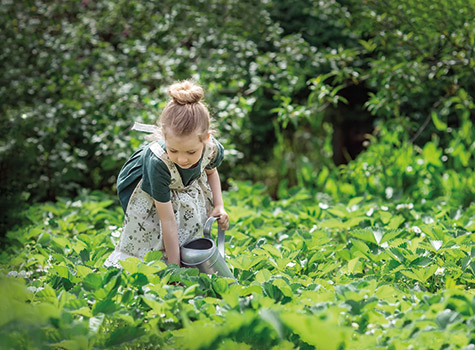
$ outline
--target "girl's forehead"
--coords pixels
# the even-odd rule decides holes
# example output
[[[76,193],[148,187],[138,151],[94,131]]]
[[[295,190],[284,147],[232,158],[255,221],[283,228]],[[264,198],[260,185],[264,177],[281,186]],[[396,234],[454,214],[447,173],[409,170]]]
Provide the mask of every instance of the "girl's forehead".
[[[183,151],[193,150],[202,147],[203,143],[197,133],[192,133],[188,135],[184,136],[178,136],[171,133],[167,133],[165,137],[165,141],[167,148],[172,148],[178,150],[185,150]]]

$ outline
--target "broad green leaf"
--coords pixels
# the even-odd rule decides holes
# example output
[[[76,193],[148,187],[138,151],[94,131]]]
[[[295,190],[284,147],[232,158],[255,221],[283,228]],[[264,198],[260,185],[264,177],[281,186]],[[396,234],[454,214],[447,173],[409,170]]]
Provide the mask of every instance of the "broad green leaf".
[[[249,270],[260,262],[266,259],[266,257],[262,256],[253,256],[246,254],[242,254],[237,257],[230,257],[229,262],[233,267],[238,268],[242,270]]]
[[[357,229],[356,230],[352,230],[349,234],[354,237],[365,241],[373,243],[377,243],[373,230],[367,229]]]
[[[275,265],[277,268],[277,269],[281,271],[286,269],[285,268],[293,261],[289,258],[277,258],[273,261],[275,261]],[[272,264],[272,260],[270,260],[271,262]]]
[[[301,338],[305,342],[316,347],[317,349],[336,350],[343,348],[349,341],[352,332],[350,328],[340,326],[333,315],[326,315],[324,320],[318,317],[305,315],[297,313],[282,313],[281,318],[282,322]]]
[[[422,283],[424,283],[434,274],[437,269],[437,265],[433,265],[427,268],[413,268],[410,270],[402,270],[401,273],[405,275],[405,276],[418,281]]]
[[[399,291],[393,287],[388,285],[383,285],[379,287],[378,287],[375,293],[375,296],[380,299],[381,299],[390,303],[394,303],[398,300],[398,296],[401,295]]]
[[[135,257],[130,257],[122,261],[120,261],[120,263],[124,269],[126,271],[131,274],[138,272],[138,264],[141,263],[141,260]]]
[[[387,225],[386,225],[388,229],[393,230],[397,229],[405,220],[403,216],[399,215],[392,217]]]
[[[131,278],[131,284],[134,286],[139,288],[144,286],[148,284],[149,282],[147,278],[143,273],[138,272],[136,273],[135,273],[130,276]]]
[[[447,124],[440,119],[436,112],[433,111],[431,114],[432,120],[436,129],[440,131],[444,131],[447,130]]]
[[[75,254],[80,254],[81,251],[87,249],[87,245],[83,242],[79,240],[77,240],[72,243],[72,249],[77,253]]]
[[[356,197],[354,198],[353,198],[349,201],[347,206],[351,209],[352,207],[357,205],[358,204],[365,199],[363,198],[365,197]]]
[[[463,320],[462,316],[458,313],[454,311],[447,309],[438,314],[436,317],[435,321],[439,328],[444,329],[445,329],[450,325],[457,322]]]
[[[92,273],[93,270],[86,266],[82,265],[78,265],[76,266],[77,276],[82,278],[82,277],[86,276],[91,273]]]
[[[384,225],[387,225],[393,217],[393,215],[391,213],[383,211],[380,211],[379,214],[380,218]]]
[[[104,300],[96,301],[96,302],[93,307],[92,310],[93,315],[96,316],[101,313],[106,314],[112,314],[121,308],[121,306],[110,299],[106,299]]]
[[[256,274],[256,281],[260,283],[268,282],[272,275],[270,271],[267,269],[261,269],[263,270],[259,270]]]
[[[90,273],[84,278],[83,279],[83,287],[87,290],[94,291],[100,288],[102,284],[102,280],[101,276],[97,273]]]
[[[168,305],[165,303],[159,302],[150,298],[146,296],[142,296],[141,299],[142,297],[143,302],[149,306],[155,314],[160,316],[161,315],[168,309]]]
[[[272,284],[279,288],[284,295],[288,297],[292,297],[293,295],[292,289],[290,287],[284,280],[279,278],[280,279],[277,279],[273,280]]]
[[[355,259],[351,259],[348,263],[348,273],[353,274],[362,273],[363,271],[363,265],[359,258],[353,258]]]
[[[54,236],[53,238],[52,236],[52,241],[58,245],[59,247],[64,248],[67,246],[70,246],[70,241],[66,238],[62,236]]]
[[[401,230],[388,230],[383,233],[383,237],[380,243],[388,242],[399,236],[403,234],[403,231]]]
[[[344,227],[347,229],[349,229],[358,225],[362,222],[368,219],[366,217],[358,216],[352,216],[345,222],[344,223]]]
[[[239,300],[241,289],[242,288],[238,285],[230,285],[227,289],[222,295],[223,300],[232,308],[235,308],[239,306]]]
[[[71,276],[69,270],[66,266],[58,265],[53,265],[53,269],[55,270],[58,275],[59,276],[66,279],[70,279]]]
[[[150,279],[151,275],[155,274],[160,271],[166,269],[167,266],[165,262],[161,261],[154,261],[153,265],[149,265],[144,263],[139,263],[137,270],[139,274],[140,273],[141,273],[145,275]]]
[[[442,153],[441,149],[437,148],[436,144],[433,142],[427,142],[424,147],[423,150],[423,157],[431,164],[437,167],[441,167],[442,166],[441,157]]]
[[[399,248],[393,247],[391,248],[389,248],[388,252],[399,262],[403,264],[405,263],[406,259],[403,253],[403,250]]]
[[[105,343],[106,347],[112,347],[117,346],[126,342],[129,342],[138,338],[142,337],[145,333],[145,329],[137,327],[126,326],[126,327],[119,328],[113,331],[109,334],[108,338]]]
[[[218,279],[212,282],[214,283],[212,284],[213,288],[216,292],[217,293],[221,295],[221,294],[225,293],[228,289],[228,284],[225,280],[221,279]]]
[[[433,259],[426,257],[419,257],[409,263],[409,266],[417,266],[424,267],[433,263]]]
[[[152,261],[159,261],[162,259],[162,255],[163,255],[161,251],[150,251],[145,254],[144,261],[146,263],[148,263]]]
[[[328,262],[318,266],[318,271],[320,276],[325,275],[336,269],[340,267],[340,264],[337,260],[336,262],[328,261]]]
[[[320,223],[320,227],[325,228],[343,228],[343,223],[340,219],[334,218],[323,221],[323,222]]]
[[[269,255],[275,258],[279,258],[283,255],[282,254],[275,246],[268,244],[266,244],[261,247],[261,248],[271,254]]]
[[[369,247],[363,242],[359,240],[353,240],[352,243],[355,248],[359,251],[363,253],[365,256],[369,256],[371,253]]]
[[[346,218],[350,215],[347,209],[343,206],[336,206],[334,207],[327,210],[327,211],[333,215],[338,217],[341,218]]]

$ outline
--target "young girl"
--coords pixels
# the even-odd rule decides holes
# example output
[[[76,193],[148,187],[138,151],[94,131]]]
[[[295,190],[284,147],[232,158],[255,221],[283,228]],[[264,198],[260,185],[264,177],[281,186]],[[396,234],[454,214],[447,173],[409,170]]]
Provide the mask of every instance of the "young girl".
[[[209,111],[201,101],[204,95],[202,88],[191,81],[183,81],[169,86],[168,93],[172,98],[165,107],[160,118],[160,127],[140,125],[134,129],[152,132],[154,141],[142,147],[128,160],[119,173],[117,184],[119,199],[125,213],[124,225],[120,240],[115,250],[105,261],[105,265],[120,267],[119,261],[134,256],[142,259],[148,251],[162,251],[168,263],[180,265],[180,246],[202,235],[203,225],[208,217],[213,216],[219,217],[218,224],[225,231],[228,227],[228,215],[224,208],[219,175],[217,169],[223,158],[223,147],[210,133]]]

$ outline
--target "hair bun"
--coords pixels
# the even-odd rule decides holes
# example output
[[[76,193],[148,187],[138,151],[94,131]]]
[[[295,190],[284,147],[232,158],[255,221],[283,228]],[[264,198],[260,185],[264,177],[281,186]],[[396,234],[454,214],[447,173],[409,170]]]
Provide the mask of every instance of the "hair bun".
[[[204,97],[204,93],[202,88],[198,85],[191,81],[186,80],[181,82],[176,83],[170,86],[168,90],[168,93],[173,99],[176,103],[184,105],[185,104],[197,103]]]

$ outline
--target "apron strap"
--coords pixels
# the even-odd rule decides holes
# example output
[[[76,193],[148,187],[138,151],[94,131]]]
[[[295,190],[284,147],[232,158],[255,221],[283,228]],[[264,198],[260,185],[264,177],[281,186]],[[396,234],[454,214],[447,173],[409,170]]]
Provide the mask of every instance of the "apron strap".
[[[217,247],[219,252],[223,258],[224,260],[225,256],[225,231],[221,229],[218,224],[218,228]],[[220,217],[209,217],[205,223],[204,225],[203,232],[205,238],[210,238],[211,240],[211,233],[210,235],[212,224]]]

